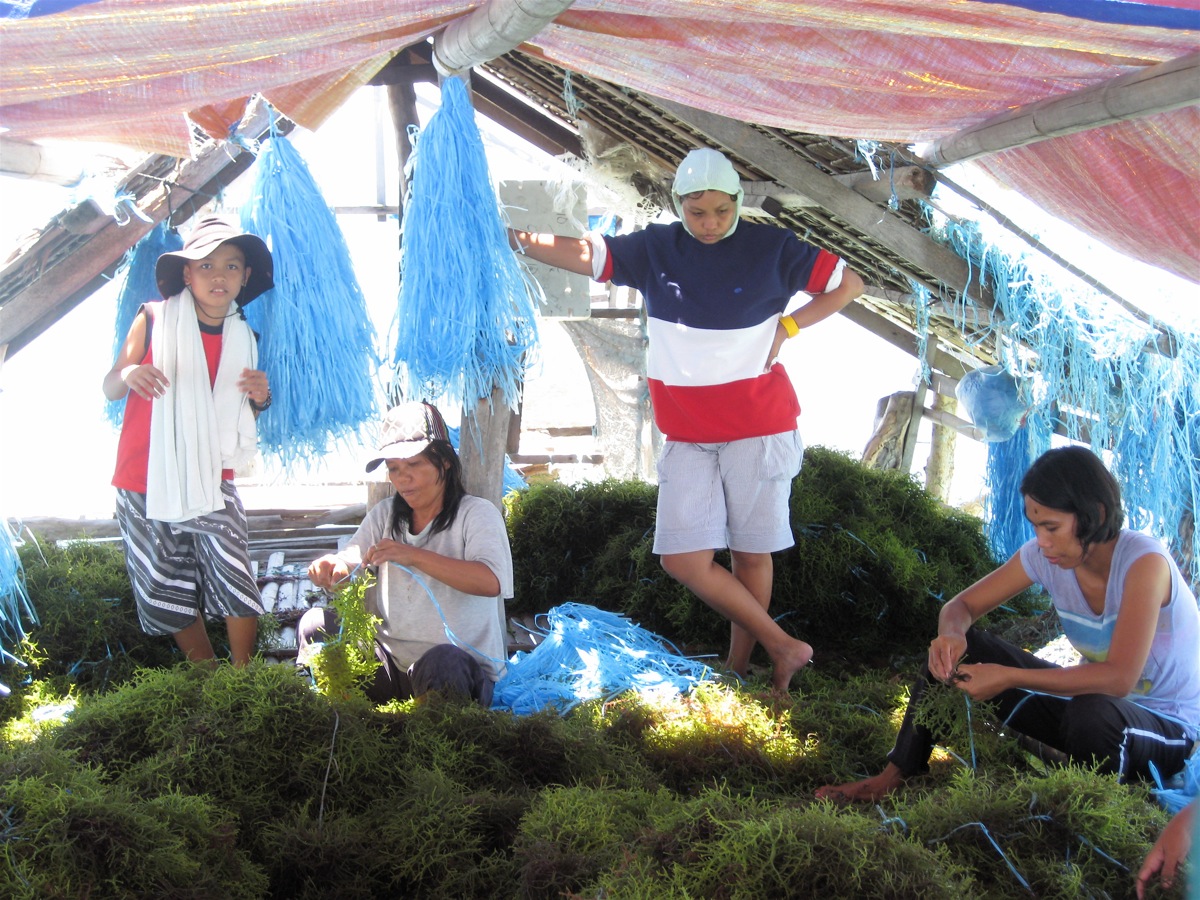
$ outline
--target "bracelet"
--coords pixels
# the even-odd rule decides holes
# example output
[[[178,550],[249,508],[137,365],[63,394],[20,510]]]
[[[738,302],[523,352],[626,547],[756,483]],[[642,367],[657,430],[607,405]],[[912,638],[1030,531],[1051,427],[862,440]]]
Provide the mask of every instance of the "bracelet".
[[[800,327],[791,315],[785,315],[780,318],[780,323],[783,327],[786,333],[788,338],[793,338],[799,333]]]
[[[268,391],[267,398],[261,405],[257,403],[252,399],[249,400],[250,407],[256,412],[260,412],[264,411],[271,406],[273,398],[270,388]]]

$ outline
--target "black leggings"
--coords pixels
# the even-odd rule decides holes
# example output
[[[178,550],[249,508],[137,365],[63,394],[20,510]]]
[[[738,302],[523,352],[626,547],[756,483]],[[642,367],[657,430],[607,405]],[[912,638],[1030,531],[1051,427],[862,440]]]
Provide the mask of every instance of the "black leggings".
[[[1178,722],[1158,715],[1131,701],[1100,694],[1087,694],[1066,698],[1035,693],[1020,689],[1006,690],[991,699],[1006,727],[1065,753],[1073,763],[1098,766],[1098,772],[1119,775],[1119,781],[1151,780],[1150,763],[1166,779],[1182,769],[1193,745]],[[925,773],[936,737],[928,728],[914,723],[912,715],[930,679],[927,666],[914,686],[896,744],[887,757],[906,776]],[[968,630],[965,663],[993,663],[1018,668],[1055,668],[1059,667],[973,627]]]

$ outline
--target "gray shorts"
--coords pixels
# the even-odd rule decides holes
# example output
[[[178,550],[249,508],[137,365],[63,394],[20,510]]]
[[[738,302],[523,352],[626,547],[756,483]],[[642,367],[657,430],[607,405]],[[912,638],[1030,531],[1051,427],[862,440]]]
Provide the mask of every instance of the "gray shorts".
[[[245,512],[232,482],[223,481],[221,486],[226,508],[182,522],[170,523],[146,518],[145,494],[118,488],[116,513],[125,544],[126,567],[130,577],[142,630],[149,635],[171,635],[193,624],[202,611],[211,617],[252,617],[262,615],[261,600],[248,553],[248,530]]]
[[[790,521],[790,496],[792,480],[800,470],[804,449],[798,430],[783,433],[722,443],[702,444],[667,441],[658,463],[659,488],[653,553],[665,555],[726,548],[749,553],[771,553],[794,545]]]

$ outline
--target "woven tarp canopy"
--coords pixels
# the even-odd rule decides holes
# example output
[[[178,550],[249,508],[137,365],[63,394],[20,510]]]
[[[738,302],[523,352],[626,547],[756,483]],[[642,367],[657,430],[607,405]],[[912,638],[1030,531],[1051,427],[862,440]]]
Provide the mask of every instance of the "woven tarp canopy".
[[[917,144],[939,140],[1012,109],[1066,95],[1196,52],[1200,45],[1200,5],[1194,0],[1015,0],[1009,3],[980,0],[578,0],[519,49],[576,73],[743,121],[850,139]],[[7,2],[10,18],[0,21],[0,124],[12,138],[100,140],[186,158],[194,148],[193,123],[214,137],[225,138],[252,95],[259,94],[297,123],[313,129],[399,50],[425,39],[482,4],[452,0],[247,0],[243,2],[186,2],[182,0],[107,0],[75,2]],[[1054,215],[1132,256],[1200,283],[1200,108],[1195,103],[987,155],[974,162]]]

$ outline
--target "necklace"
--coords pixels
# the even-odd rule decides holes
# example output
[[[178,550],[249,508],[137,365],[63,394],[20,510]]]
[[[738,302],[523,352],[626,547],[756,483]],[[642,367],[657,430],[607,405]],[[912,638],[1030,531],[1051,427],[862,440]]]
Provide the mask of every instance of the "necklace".
[[[195,308],[199,316],[210,321],[205,324],[218,324],[231,317],[242,315],[242,309],[234,303],[234,311],[221,315],[215,315],[207,312],[203,307],[199,301],[193,298]]]

